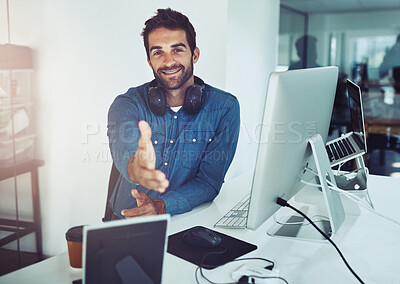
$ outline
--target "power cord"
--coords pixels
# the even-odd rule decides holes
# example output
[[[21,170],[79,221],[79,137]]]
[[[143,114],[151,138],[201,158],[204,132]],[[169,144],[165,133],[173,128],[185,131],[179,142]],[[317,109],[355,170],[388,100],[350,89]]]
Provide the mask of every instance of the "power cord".
[[[283,207],[288,207],[296,212],[302,216],[309,221],[314,228],[331,243],[338,253],[349,270],[355,277],[360,283],[364,284],[364,283],[351,267],[336,244],[332,241],[330,237],[326,234],[306,215],[302,212],[296,208],[292,206],[285,200],[279,197],[278,197],[276,201],[277,204]]]
[[[211,255],[216,255],[225,253],[227,251],[225,247],[221,246],[224,250],[223,251],[206,253],[203,257],[201,261],[200,266],[196,267],[195,274],[196,284],[200,284],[198,276],[198,271],[200,271],[200,275],[210,284],[245,284],[250,283],[247,281],[252,280],[254,284],[254,278],[267,279],[278,279],[282,281],[287,284],[289,284],[285,278],[278,276],[271,276],[261,277],[257,275],[245,275],[240,278],[238,282],[214,282],[205,276],[203,272],[203,268],[216,268],[220,266],[204,265],[204,262],[207,257]],[[263,268],[270,270],[274,269],[274,262],[265,258],[254,257],[252,258],[245,258],[235,259],[224,264],[223,265],[230,263],[239,261],[254,260],[259,260],[264,261],[270,264]]]

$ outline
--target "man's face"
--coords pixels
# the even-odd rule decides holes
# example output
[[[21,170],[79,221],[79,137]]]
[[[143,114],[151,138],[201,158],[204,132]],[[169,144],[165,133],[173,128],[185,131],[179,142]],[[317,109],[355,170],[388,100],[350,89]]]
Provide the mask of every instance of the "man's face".
[[[184,86],[193,75],[193,64],[197,62],[199,55],[199,49],[196,47],[192,55],[186,36],[185,31],[180,29],[175,30],[171,30],[164,28],[157,28],[150,33],[148,37],[149,47],[149,55],[148,62],[153,71],[155,77],[158,83],[167,90],[172,90],[179,89]]]

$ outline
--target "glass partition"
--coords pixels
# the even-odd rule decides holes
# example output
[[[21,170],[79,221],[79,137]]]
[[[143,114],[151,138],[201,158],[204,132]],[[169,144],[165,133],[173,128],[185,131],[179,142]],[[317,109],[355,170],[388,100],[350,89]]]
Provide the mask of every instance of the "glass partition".
[[[0,268],[0,276],[36,262],[42,259],[42,239],[40,215],[40,198],[38,182],[38,167],[43,166],[43,161],[36,160],[34,153],[36,136],[34,126],[34,72],[32,48],[25,42],[26,26],[20,16],[20,21],[15,21],[19,14],[19,8],[25,3],[9,0],[0,0],[0,260],[2,264]]]
[[[287,70],[291,63],[299,59],[299,57],[295,47],[296,40],[307,33],[308,18],[306,14],[295,10],[285,6],[281,4],[280,9],[279,39],[278,58],[278,63],[277,70]]]

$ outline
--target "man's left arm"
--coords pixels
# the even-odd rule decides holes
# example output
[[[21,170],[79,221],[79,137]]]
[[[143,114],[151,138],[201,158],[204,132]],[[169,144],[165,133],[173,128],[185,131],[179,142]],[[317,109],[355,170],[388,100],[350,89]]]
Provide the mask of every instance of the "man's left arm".
[[[240,127],[240,113],[238,101],[235,99],[232,107],[224,116],[219,123],[214,139],[208,145],[197,169],[195,177],[178,188],[170,190],[160,197],[164,202],[166,213],[173,215],[190,211],[193,208],[205,202],[213,200],[218,194],[223,183],[225,175],[233,159],[237,146]]]

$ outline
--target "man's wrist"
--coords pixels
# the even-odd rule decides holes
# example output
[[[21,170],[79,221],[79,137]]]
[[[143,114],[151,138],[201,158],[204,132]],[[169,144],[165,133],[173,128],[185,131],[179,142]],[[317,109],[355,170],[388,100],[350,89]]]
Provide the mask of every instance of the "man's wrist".
[[[157,215],[165,214],[166,213],[165,204],[163,200],[161,199],[154,199],[153,202],[155,209],[157,213]]]

